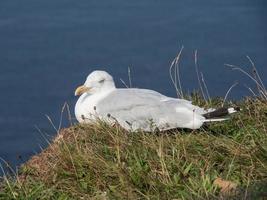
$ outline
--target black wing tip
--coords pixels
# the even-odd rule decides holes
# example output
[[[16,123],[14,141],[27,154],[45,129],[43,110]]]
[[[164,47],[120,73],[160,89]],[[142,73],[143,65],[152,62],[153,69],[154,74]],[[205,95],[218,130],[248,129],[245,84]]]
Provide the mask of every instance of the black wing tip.
[[[232,107],[228,108],[224,107],[220,107],[222,108],[219,108],[214,111],[206,113],[203,116],[207,119],[211,119],[216,118],[223,117],[236,112],[241,111],[241,108],[239,107]]]

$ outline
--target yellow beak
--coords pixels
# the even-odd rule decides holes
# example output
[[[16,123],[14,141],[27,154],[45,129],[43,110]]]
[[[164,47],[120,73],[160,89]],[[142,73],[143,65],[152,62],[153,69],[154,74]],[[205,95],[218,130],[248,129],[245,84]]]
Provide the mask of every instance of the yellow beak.
[[[79,86],[75,91],[75,96],[79,96],[86,92],[90,90],[90,88],[85,86],[86,85],[81,85],[83,86]]]

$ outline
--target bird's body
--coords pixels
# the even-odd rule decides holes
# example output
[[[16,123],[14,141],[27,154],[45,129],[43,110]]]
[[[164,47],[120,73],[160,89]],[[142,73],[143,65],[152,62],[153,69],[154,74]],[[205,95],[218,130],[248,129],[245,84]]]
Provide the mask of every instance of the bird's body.
[[[75,114],[78,121],[82,123],[86,123],[94,121],[97,119],[103,120],[109,123],[119,123],[119,125],[128,130],[134,131],[138,130],[151,131],[158,129],[162,131],[177,128],[199,129],[206,121],[221,121],[225,119],[218,119],[214,120],[210,119],[206,119],[203,115],[213,110],[206,110],[194,105],[189,101],[183,99],[171,98],[163,95],[155,91],[146,89],[116,89],[113,79],[107,72],[101,71],[93,71],[88,77],[84,85],[76,90],[76,95],[83,93],[78,100],[75,107]]]

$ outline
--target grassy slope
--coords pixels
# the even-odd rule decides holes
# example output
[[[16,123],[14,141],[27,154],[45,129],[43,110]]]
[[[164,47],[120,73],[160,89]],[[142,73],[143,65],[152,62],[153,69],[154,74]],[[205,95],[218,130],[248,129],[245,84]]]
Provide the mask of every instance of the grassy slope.
[[[177,130],[169,133],[128,133],[118,127],[111,127],[103,123],[91,125],[78,125],[62,130],[48,148],[39,155],[35,156],[21,168],[20,175],[14,180],[4,177],[4,182],[0,189],[0,199],[127,199],[215,199],[227,195],[233,198],[233,194],[223,194],[220,188],[213,183],[218,177],[238,184],[236,191],[237,199],[248,197],[255,199],[265,192],[267,177],[267,103],[263,101],[247,99],[239,103],[243,110],[234,116],[229,121],[213,124],[204,129],[192,131]]]

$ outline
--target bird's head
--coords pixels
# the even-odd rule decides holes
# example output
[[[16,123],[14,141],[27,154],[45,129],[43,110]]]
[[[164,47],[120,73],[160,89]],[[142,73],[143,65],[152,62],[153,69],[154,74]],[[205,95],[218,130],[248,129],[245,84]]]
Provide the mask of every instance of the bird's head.
[[[106,72],[97,70],[98,71],[93,71],[93,72],[89,74],[84,84],[78,87],[75,91],[75,96],[77,96],[81,95],[85,93],[92,94],[104,91],[108,91],[114,89],[115,87],[115,85],[112,76]]]

